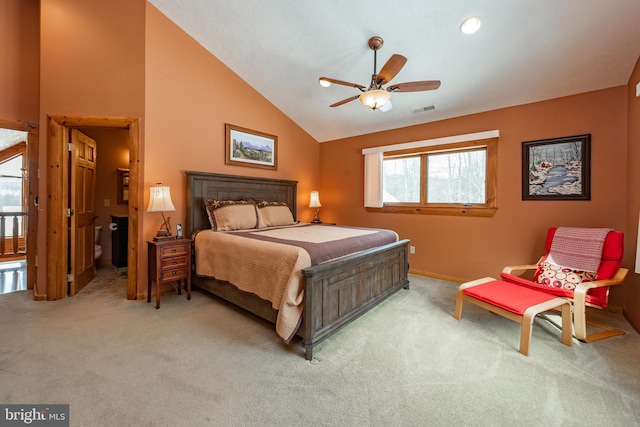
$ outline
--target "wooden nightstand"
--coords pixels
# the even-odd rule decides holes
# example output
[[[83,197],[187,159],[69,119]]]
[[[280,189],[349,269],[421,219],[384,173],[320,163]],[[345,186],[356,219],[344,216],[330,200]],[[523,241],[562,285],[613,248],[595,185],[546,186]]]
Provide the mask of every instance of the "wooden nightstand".
[[[191,271],[190,267],[192,239],[183,238],[163,241],[148,241],[148,291],[147,302],[151,302],[152,281],[156,280],[156,309],[160,308],[161,288],[161,284],[174,282],[177,283],[178,291],[180,295],[183,284],[187,291],[187,299],[191,300]]]

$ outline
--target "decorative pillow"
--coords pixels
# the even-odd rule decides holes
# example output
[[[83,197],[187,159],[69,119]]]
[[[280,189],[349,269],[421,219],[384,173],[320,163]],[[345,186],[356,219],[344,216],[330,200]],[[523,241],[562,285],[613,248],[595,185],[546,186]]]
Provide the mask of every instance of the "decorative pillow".
[[[539,267],[540,271],[537,277],[537,283],[556,288],[572,290],[575,289],[576,285],[582,282],[588,282],[596,280],[597,276],[597,273],[573,270],[569,268],[563,267],[547,262],[542,262]]]
[[[253,200],[220,200],[205,198],[204,202],[208,217],[213,231],[225,231],[257,228],[258,222],[258,218],[255,205]]]
[[[258,228],[289,225],[295,224],[292,213],[288,206],[285,202],[278,202],[261,201],[257,202],[256,201],[258,214]]]

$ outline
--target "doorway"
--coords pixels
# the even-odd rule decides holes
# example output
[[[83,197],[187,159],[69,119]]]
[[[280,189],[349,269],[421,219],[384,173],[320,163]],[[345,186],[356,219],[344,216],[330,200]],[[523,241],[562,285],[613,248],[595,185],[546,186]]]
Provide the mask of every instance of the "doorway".
[[[3,131],[0,140],[0,157],[3,163],[3,190],[3,194],[8,196],[3,198],[0,217],[0,261],[10,261],[2,266],[2,284],[13,290],[33,289],[37,279],[36,260],[37,213],[38,167],[38,124],[0,118],[0,127]]]
[[[69,258],[67,251],[69,244],[67,233],[67,204],[69,193],[69,181],[70,165],[66,140],[70,129],[88,129],[92,128],[109,129],[127,129],[129,152],[129,183],[128,226],[129,232],[127,246],[128,274],[127,279],[127,299],[135,301],[137,294],[138,257],[138,228],[140,159],[139,158],[139,119],[130,118],[50,115],[47,124],[48,171],[47,190],[48,197],[47,230],[47,261],[46,300],[55,300],[65,298],[67,291],[67,269]]]

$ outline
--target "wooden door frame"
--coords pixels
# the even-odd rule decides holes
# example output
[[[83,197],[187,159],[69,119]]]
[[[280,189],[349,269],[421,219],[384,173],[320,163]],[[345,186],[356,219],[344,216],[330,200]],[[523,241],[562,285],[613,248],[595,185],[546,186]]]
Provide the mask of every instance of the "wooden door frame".
[[[81,128],[128,129],[129,167],[128,238],[128,255],[127,300],[135,300],[137,295],[138,257],[138,229],[140,166],[140,131],[138,118],[61,115],[47,115],[47,136],[48,160],[47,183],[48,204],[47,209],[47,267],[46,300],[58,300],[66,297],[67,290],[68,242],[66,213],[68,196],[69,159],[64,132],[68,129]]]
[[[36,264],[37,248],[38,212],[36,201],[36,195],[38,194],[39,178],[38,168],[39,144],[38,124],[36,123],[5,119],[0,118],[0,127],[10,129],[27,132],[28,133],[27,148],[27,165],[28,187],[26,196],[27,218],[27,225],[25,229],[27,274],[26,280],[27,284],[27,289],[33,289],[35,298],[40,299],[36,293],[37,268]]]

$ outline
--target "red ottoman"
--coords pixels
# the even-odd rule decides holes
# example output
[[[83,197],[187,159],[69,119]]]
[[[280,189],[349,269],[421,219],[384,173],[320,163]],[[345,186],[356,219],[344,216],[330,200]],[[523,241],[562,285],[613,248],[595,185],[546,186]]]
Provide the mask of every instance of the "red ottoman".
[[[454,316],[458,321],[461,316],[463,302],[468,301],[501,316],[505,317],[522,325],[519,350],[523,355],[528,356],[532,332],[532,324],[536,315],[545,311],[560,308],[562,315],[562,343],[568,346],[572,346],[572,329],[571,306],[570,301],[535,289],[513,283],[487,277],[462,284],[458,289]]]

